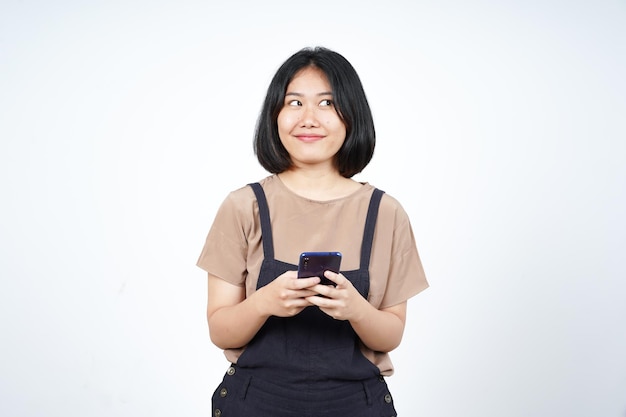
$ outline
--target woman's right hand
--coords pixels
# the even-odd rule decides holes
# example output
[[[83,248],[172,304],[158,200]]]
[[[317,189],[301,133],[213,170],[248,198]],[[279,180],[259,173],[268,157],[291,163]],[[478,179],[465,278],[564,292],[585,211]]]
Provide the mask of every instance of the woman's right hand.
[[[262,287],[254,293],[255,303],[260,314],[264,316],[292,317],[298,314],[305,308],[312,305],[306,298],[318,294],[309,288],[317,285],[320,281],[319,277],[303,278],[297,278],[297,271],[287,271],[273,280],[272,282]]]
[[[238,286],[209,274],[208,287],[207,319],[209,326],[211,339],[215,345],[223,349],[244,347],[255,335],[270,316],[290,317],[296,315],[306,307],[312,305],[306,298],[317,293],[309,289],[319,283],[320,279],[316,277],[301,279],[297,279],[297,271],[288,271],[246,298],[246,290],[244,286]]]

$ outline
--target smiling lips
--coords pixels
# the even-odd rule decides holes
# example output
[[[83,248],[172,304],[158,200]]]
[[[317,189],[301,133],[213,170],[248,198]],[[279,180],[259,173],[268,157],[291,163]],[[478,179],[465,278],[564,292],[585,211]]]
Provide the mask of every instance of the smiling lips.
[[[323,135],[307,134],[300,134],[294,136],[303,142],[314,142],[323,139],[324,137]]]

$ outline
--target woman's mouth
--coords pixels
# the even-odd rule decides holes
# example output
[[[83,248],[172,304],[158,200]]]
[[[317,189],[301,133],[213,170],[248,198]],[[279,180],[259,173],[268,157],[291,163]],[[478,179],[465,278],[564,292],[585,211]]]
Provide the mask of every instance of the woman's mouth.
[[[324,138],[324,136],[320,135],[311,135],[308,134],[304,135],[296,135],[296,138],[303,142],[314,142],[320,140]]]

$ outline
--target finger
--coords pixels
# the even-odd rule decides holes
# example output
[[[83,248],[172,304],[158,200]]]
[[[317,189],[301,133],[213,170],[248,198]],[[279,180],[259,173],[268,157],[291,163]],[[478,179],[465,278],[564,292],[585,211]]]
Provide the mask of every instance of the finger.
[[[293,289],[305,289],[310,288],[316,285],[321,281],[319,277],[309,277],[307,278],[298,278],[293,280]]]
[[[317,306],[321,308],[329,308],[333,306],[333,300],[325,297],[321,297],[317,295],[313,296],[311,296],[306,298],[306,300],[312,304]]]
[[[314,294],[325,296],[323,297],[334,298],[332,297],[334,290],[335,292],[335,287],[330,285],[328,285],[318,284],[311,288],[310,289],[316,293]]]
[[[297,278],[297,271],[293,270],[290,270],[285,272],[280,276],[284,276],[287,277],[291,279]]]
[[[317,296],[316,296],[306,298],[313,305],[317,306],[323,312],[334,319],[339,319],[336,315],[338,311],[336,307],[337,307],[337,302],[331,299]]]
[[[318,294],[317,292],[312,290],[313,289],[304,289],[302,290],[294,290],[292,293],[295,298],[303,299],[314,296],[317,296]]]
[[[339,285],[343,284],[346,280],[346,279],[342,274],[333,272],[329,270],[328,270],[324,272],[324,276],[337,285]]]
[[[291,308],[297,308],[301,310],[305,308],[306,307],[310,306],[313,304],[309,301],[309,297],[304,297],[300,298],[296,298],[292,300],[288,303],[290,309]]]

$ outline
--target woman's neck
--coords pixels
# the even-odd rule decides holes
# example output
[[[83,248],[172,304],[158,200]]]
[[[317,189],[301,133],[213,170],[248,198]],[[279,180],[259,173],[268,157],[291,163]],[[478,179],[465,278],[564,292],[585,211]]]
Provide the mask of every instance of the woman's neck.
[[[362,185],[351,179],[343,177],[336,171],[306,171],[293,169],[278,174],[279,178],[288,189],[301,196],[312,200],[323,201],[335,199],[344,197],[356,191]]]

